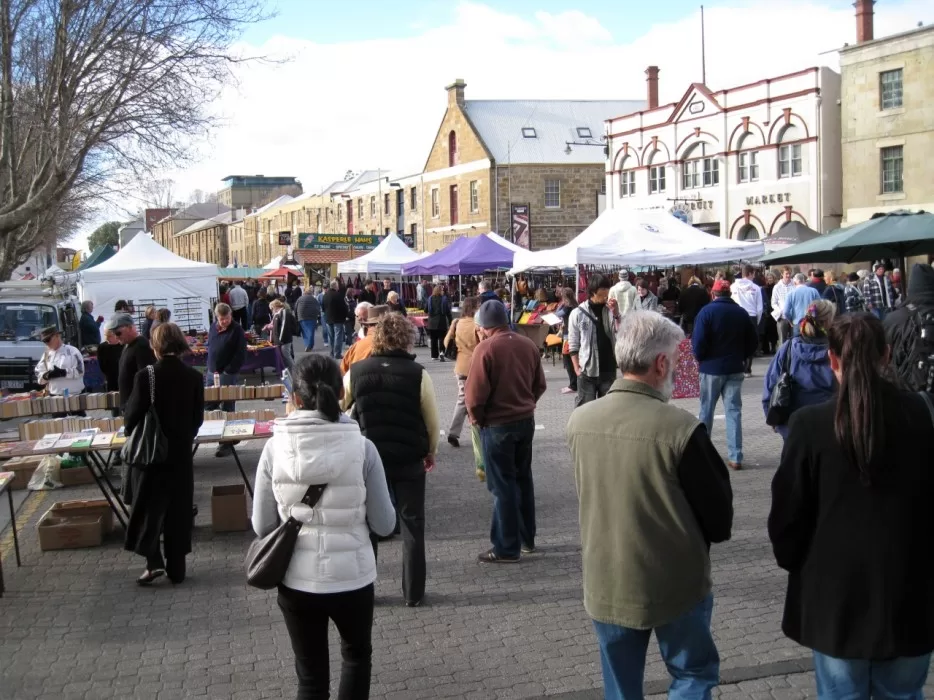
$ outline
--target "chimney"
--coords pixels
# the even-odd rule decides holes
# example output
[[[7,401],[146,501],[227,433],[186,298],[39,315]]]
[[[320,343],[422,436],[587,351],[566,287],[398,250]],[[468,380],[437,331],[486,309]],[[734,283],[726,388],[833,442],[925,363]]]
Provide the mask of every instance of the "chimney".
[[[466,84],[463,79],[457,78],[451,85],[445,86],[448,93],[448,106],[451,107],[456,106],[463,107],[465,103],[465,98],[464,96]]]
[[[854,4],[856,11],[857,35],[857,44],[872,41],[874,37],[873,16],[874,12],[873,7],[875,0],[857,0]]]
[[[647,109],[651,110],[658,107],[658,80],[659,68],[656,66],[650,66],[645,70],[647,87]]]

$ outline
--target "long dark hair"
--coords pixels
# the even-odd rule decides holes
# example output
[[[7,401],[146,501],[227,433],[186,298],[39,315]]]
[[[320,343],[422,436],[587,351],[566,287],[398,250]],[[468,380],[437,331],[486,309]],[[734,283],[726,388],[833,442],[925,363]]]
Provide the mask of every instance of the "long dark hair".
[[[872,482],[872,466],[883,452],[885,441],[885,430],[882,401],[882,393],[887,383],[882,374],[886,348],[885,335],[882,322],[867,312],[841,315],[828,331],[829,348],[839,360],[842,372],[836,403],[834,429],[837,440],[849,458],[859,469],[861,482],[869,486]]]
[[[321,354],[307,353],[296,360],[292,369],[293,391],[301,400],[304,409],[318,411],[333,423],[340,419],[340,408],[338,398],[342,387],[342,383],[339,366],[333,359]]]

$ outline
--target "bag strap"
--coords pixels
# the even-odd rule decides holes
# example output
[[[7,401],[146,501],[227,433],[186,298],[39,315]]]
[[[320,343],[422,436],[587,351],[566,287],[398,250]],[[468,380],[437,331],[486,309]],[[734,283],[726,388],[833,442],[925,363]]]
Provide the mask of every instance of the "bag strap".
[[[301,503],[313,508],[320,499],[327,484],[313,484],[308,487],[308,489],[301,500]]]
[[[152,365],[148,365],[147,367],[149,382],[150,398],[151,406],[155,407],[154,406],[154,395],[155,391],[154,372],[154,368]]]
[[[933,424],[934,422],[934,400],[928,392],[921,390],[923,391],[918,392],[921,396],[927,407],[931,417]]]
[[[793,340],[788,340],[788,348],[784,358],[783,359],[783,373],[790,374],[791,364],[793,345]]]

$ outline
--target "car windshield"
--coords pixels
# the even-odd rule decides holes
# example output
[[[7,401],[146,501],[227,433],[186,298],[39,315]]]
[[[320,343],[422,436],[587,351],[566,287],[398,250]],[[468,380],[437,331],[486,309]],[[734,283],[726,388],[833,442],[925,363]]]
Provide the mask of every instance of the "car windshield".
[[[58,326],[56,308],[52,305],[16,302],[0,302],[0,340],[10,341],[15,340],[38,340],[40,330],[48,326]]]

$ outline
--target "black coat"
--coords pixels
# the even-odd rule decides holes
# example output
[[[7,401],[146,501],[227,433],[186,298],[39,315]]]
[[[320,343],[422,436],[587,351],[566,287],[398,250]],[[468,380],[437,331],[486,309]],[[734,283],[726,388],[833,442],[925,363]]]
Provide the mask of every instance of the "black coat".
[[[452,320],[451,306],[447,296],[436,296],[432,295],[428,300],[426,307],[428,314],[427,326],[429,330],[445,333]]]
[[[835,401],[802,408],[792,415],[780,465],[772,484],[772,507],[767,526],[778,565],[789,572],[783,623],[784,634],[802,645],[837,658],[877,660],[924,655],[934,650],[934,473],[934,423],[919,395],[887,387],[882,394],[885,438],[878,461],[878,475],[872,487],[862,484],[858,470],[838,444],[833,429]]]
[[[105,342],[100,344],[97,351],[97,358],[99,367],[106,381],[106,390],[109,392],[119,391],[119,375],[120,363],[124,346],[120,344],[110,344]]]
[[[678,303],[678,307],[684,321],[693,321],[702,308],[712,301],[710,295],[705,286],[697,285],[692,285],[681,291]]]
[[[193,468],[192,445],[203,420],[204,404],[204,382],[201,374],[183,363],[180,358],[169,356],[155,364],[155,408],[168,444],[168,459],[164,464],[148,466],[144,471],[133,468],[133,504],[126,535],[125,549],[146,556],[158,546],[160,534],[171,540],[176,551],[191,552],[193,489]],[[136,374],[133,390],[125,410],[125,423],[127,435],[140,424],[150,406],[148,371],[144,369]]]
[[[341,290],[328,289],[324,294],[321,311],[325,318],[325,322],[330,325],[335,325],[342,324],[348,320],[348,307]]]
[[[155,357],[148,340],[140,336],[124,346],[120,359],[118,375],[118,381],[121,409],[126,406],[132,392],[137,373],[144,368],[156,362]]]

